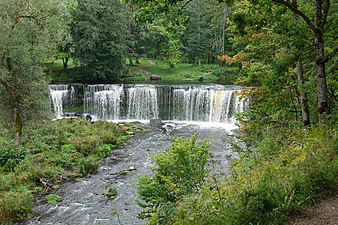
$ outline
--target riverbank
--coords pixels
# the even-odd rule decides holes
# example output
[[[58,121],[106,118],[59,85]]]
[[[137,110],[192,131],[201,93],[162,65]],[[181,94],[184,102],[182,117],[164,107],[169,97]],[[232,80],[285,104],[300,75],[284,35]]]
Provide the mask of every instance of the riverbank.
[[[130,125],[119,125],[101,121],[93,123],[83,119],[67,119],[69,120],[45,121],[41,121],[37,124],[26,125],[22,139],[22,145],[19,147],[15,147],[14,141],[3,133],[1,134],[0,159],[0,224],[10,224],[30,217],[32,212],[32,207],[34,196],[41,195],[42,202],[49,202],[54,205],[63,198],[57,195],[50,195],[53,191],[65,182],[69,182],[96,172],[100,165],[99,160],[108,156],[112,150],[123,144],[127,143],[130,135],[137,131],[137,127]]]
[[[310,207],[303,212],[293,216],[290,221],[289,225],[337,225],[338,223],[338,195],[334,195],[336,196],[329,197],[320,201],[315,202],[315,204],[311,207]]]

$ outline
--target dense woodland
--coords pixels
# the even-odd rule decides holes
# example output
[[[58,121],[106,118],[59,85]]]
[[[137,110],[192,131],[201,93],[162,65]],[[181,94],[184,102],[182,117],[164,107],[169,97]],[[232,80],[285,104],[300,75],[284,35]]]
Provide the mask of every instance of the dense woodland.
[[[148,58],[160,61],[165,69],[173,72],[180,63],[188,63],[200,68],[208,68],[206,76],[216,77],[217,82],[240,85],[248,87],[238,94],[250,102],[250,108],[237,116],[239,123],[238,138],[245,142],[245,147],[233,146],[240,153],[240,159],[234,160],[231,175],[225,176],[209,177],[205,167],[208,144],[198,142],[193,138],[186,140],[176,140],[172,149],[154,159],[158,166],[153,175],[141,178],[138,184],[140,204],[144,209],[140,217],[148,219],[149,224],[283,224],[290,214],[301,210],[313,200],[338,191],[338,147],[337,143],[338,105],[338,1],[334,0],[223,0],[125,0],[0,0],[0,130],[0,223],[10,223],[30,216],[32,194],[43,191],[37,187],[46,187],[46,182],[56,182],[56,176],[64,170],[76,167],[81,175],[85,175],[97,168],[96,160],[125,140],[127,128],[118,131],[119,138],[103,133],[104,139],[95,136],[96,145],[91,145],[93,140],[85,140],[92,154],[86,154],[79,143],[80,138],[71,135],[73,125],[48,123],[51,116],[48,84],[65,76],[72,82],[117,82],[133,78],[127,68],[139,63],[141,58]],[[176,171],[180,162],[178,156],[187,158],[200,157],[180,171]],[[62,60],[62,69],[54,71],[45,65]],[[55,159],[47,158],[59,150],[61,156]],[[79,135],[92,134],[88,127]],[[64,135],[58,126],[70,129]],[[77,126],[89,126],[83,120]],[[199,154],[184,150],[194,148]],[[194,172],[190,168],[201,168]],[[55,163],[56,167],[46,166]]]

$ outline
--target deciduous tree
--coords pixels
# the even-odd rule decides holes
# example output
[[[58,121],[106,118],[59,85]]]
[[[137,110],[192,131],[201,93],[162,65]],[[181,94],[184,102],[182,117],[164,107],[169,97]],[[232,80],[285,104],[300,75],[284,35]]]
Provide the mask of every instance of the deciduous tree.
[[[60,37],[62,30],[63,21],[59,19],[66,11],[65,6],[66,2],[61,0],[2,0],[0,3],[0,60],[0,111],[1,121],[6,123],[7,127],[14,127],[13,132],[18,146],[24,122],[31,119],[38,119],[50,111],[50,107],[48,99],[48,79],[43,70],[42,64],[50,50],[56,48],[56,44]]]
[[[125,71],[125,60],[127,53],[126,41],[128,32],[127,29],[127,20],[125,17],[124,8],[118,0],[79,0],[76,8],[72,14],[73,16],[73,22],[71,25],[71,32],[75,50],[74,55],[80,62],[80,63],[84,69],[82,73],[86,73],[88,80],[115,80],[123,75]]]

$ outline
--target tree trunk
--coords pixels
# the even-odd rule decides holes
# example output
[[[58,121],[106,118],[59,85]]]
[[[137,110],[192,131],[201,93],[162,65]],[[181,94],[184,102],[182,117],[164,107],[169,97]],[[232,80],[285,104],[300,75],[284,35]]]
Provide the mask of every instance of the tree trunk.
[[[22,122],[20,106],[19,99],[20,98],[16,97],[14,99],[14,110],[13,108],[14,114],[14,118],[15,122],[14,129],[14,138],[16,146],[19,146],[21,143],[22,126]]]
[[[327,89],[325,69],[324,54],[324,17],[322,9],[322,0],[315,0],[315,24],[316,28],[315,33],[315,41],[316,63],[316,73],[317,95],[317,108],[319,115],[319,123],[324,124],[326,120],[326,114],[330,113],[327,97]]]
[[[223,55],[225,54],[225,33],[227,17],[227,12],[228,14],[227,9],[225,4],[224,7],[222,23],[220,39],[220,54]],[[221,67],[224,67],[225,64],[224,61],[221,61],[220,64]]]
[[[133,66],[134,65],[131,57],[127,58],[129,59],[129,66]]]
[[[326,22],[330,6],[330,0],[314,0],[314,9],[315,19],[314,23],[302,12],[297,8],[297,5],[295,5],[286,0],[273,0],[273,1],[286,6],[297,15],[303,18],[303,19],[312,30],[313,30],[315,38],[315,43],[314,43],[316,58],[315,56],[316,64],[316,79],[317,103],[317,109],[319,116],[319,120],[320,124],[326,124],[326,115],[330,113],[330,108],[328,103],[328,99],[327,95],[328,93],[326,81],[325,64],[330,58],[325,59],[324,54],[324,26]]]
[[[302,120],[305,127],[310,126],[310,116],[309,112],[307,95],[305,91],[304,90],[304,78],[302,64],[300,60],[298,60],[297,62],[296,60],[297,73],[299,90],[300,94],[300,102],[302,114]]]
[[[66,70],[67,70],[68,67],[69,57],[64,58],[62,59],[63,63],[63,69]]]

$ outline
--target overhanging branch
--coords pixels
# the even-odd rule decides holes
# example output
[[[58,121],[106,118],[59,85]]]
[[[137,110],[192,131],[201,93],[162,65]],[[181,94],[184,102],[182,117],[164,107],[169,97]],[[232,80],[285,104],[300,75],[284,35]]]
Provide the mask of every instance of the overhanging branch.
[[[317,31],[316,27],[313,24],[309,18],[302,12],[292,4],[286,1],[282,0],[272,0],[272,1],[283,5],[290,9],[291,11],[303,18],[303,19],[311,29],[315,32]],[[330,0],[326,0],[328,1]]]

